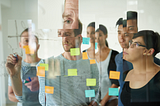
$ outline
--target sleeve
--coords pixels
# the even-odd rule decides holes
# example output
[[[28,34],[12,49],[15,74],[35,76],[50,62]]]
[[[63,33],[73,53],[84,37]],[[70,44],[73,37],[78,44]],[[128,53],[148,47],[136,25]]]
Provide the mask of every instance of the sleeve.
[[[91,64],[91,69],[93,78],[96,78],[96,86],[93,86],[89,88],[96,90],[95,91],[95,97],[91,98],[91,101],[95,101],[96,102],[99,104],[100,99],[99,90],[99,71],[97,65],[98,64]]]
[[[17,100],[22,103],[23,99],[22,100],[22,96],[18,96],[15,94],[14,94]]]
[[[113,51],[113,53],[111,57],[110,64],[109,69],[110,67],[109,72],[112,70],[113,71],[119,70],[118,69],[117,61],[118,57],[118,54],[117,56],[118,52]],[[110,79],[111,83],[116,85],[119,86],[119,81],[115,79]],[[109,74],[110,74],[111,73],[109,73]]]
[[[42,77],[38,76],[39,84],[39,101],[42,106],[45,106],[45,77]],[[44,63],[44,60],[41,60],[36,66],[36,70],[37,68],[38,67],[40,63]]]
[[[9,75],[8,77],[8,86],[12,86],[11,80]]]

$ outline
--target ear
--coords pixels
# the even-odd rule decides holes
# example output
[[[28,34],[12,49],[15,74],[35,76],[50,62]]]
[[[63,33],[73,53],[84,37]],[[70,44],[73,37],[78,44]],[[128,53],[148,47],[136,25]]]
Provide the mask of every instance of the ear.
[[[108,38],[108,34],[106,34],[106,38]]]
[[[23,48],[21,44],[21,42],[19,42],[19,47],[22,48]]]
[[[147,53],[148,56],[153,55],[153,54],[155,50],[152,48],[148,50]]]
[[[37,46],[37,51],[39,49],[40,45],[39,43]]]
[[[80,39],[81,44],[82,42],[82,35],[80,34],[76,36]]]

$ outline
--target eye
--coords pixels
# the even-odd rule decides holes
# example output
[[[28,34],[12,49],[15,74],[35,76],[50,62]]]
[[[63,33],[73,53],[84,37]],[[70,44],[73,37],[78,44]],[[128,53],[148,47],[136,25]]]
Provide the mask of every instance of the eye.
[[[126,37],[130,36],[126,33],[123,35]]]
[[[135,28],[131,27],[130,26],[129,30],[133,30]]]
[[[71,24],[73,22],[70,20],[65,20],[64,23]]]

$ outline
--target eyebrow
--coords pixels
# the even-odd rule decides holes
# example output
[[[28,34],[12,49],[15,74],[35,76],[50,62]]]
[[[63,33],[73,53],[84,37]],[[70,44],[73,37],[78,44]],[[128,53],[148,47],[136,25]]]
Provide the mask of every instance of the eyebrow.
[[[72,15],[71,14],[67,14],[63,13],[62,16],[62,18],[67,17],[71,17]]]

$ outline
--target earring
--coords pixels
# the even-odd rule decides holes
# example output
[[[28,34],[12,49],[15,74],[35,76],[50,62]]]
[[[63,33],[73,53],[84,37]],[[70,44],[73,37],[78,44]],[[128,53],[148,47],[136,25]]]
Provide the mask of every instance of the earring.
[[[151,54],[146,54],[149,56]]]
[[[146,55],[146,53],[143,53],[143,55]]]

